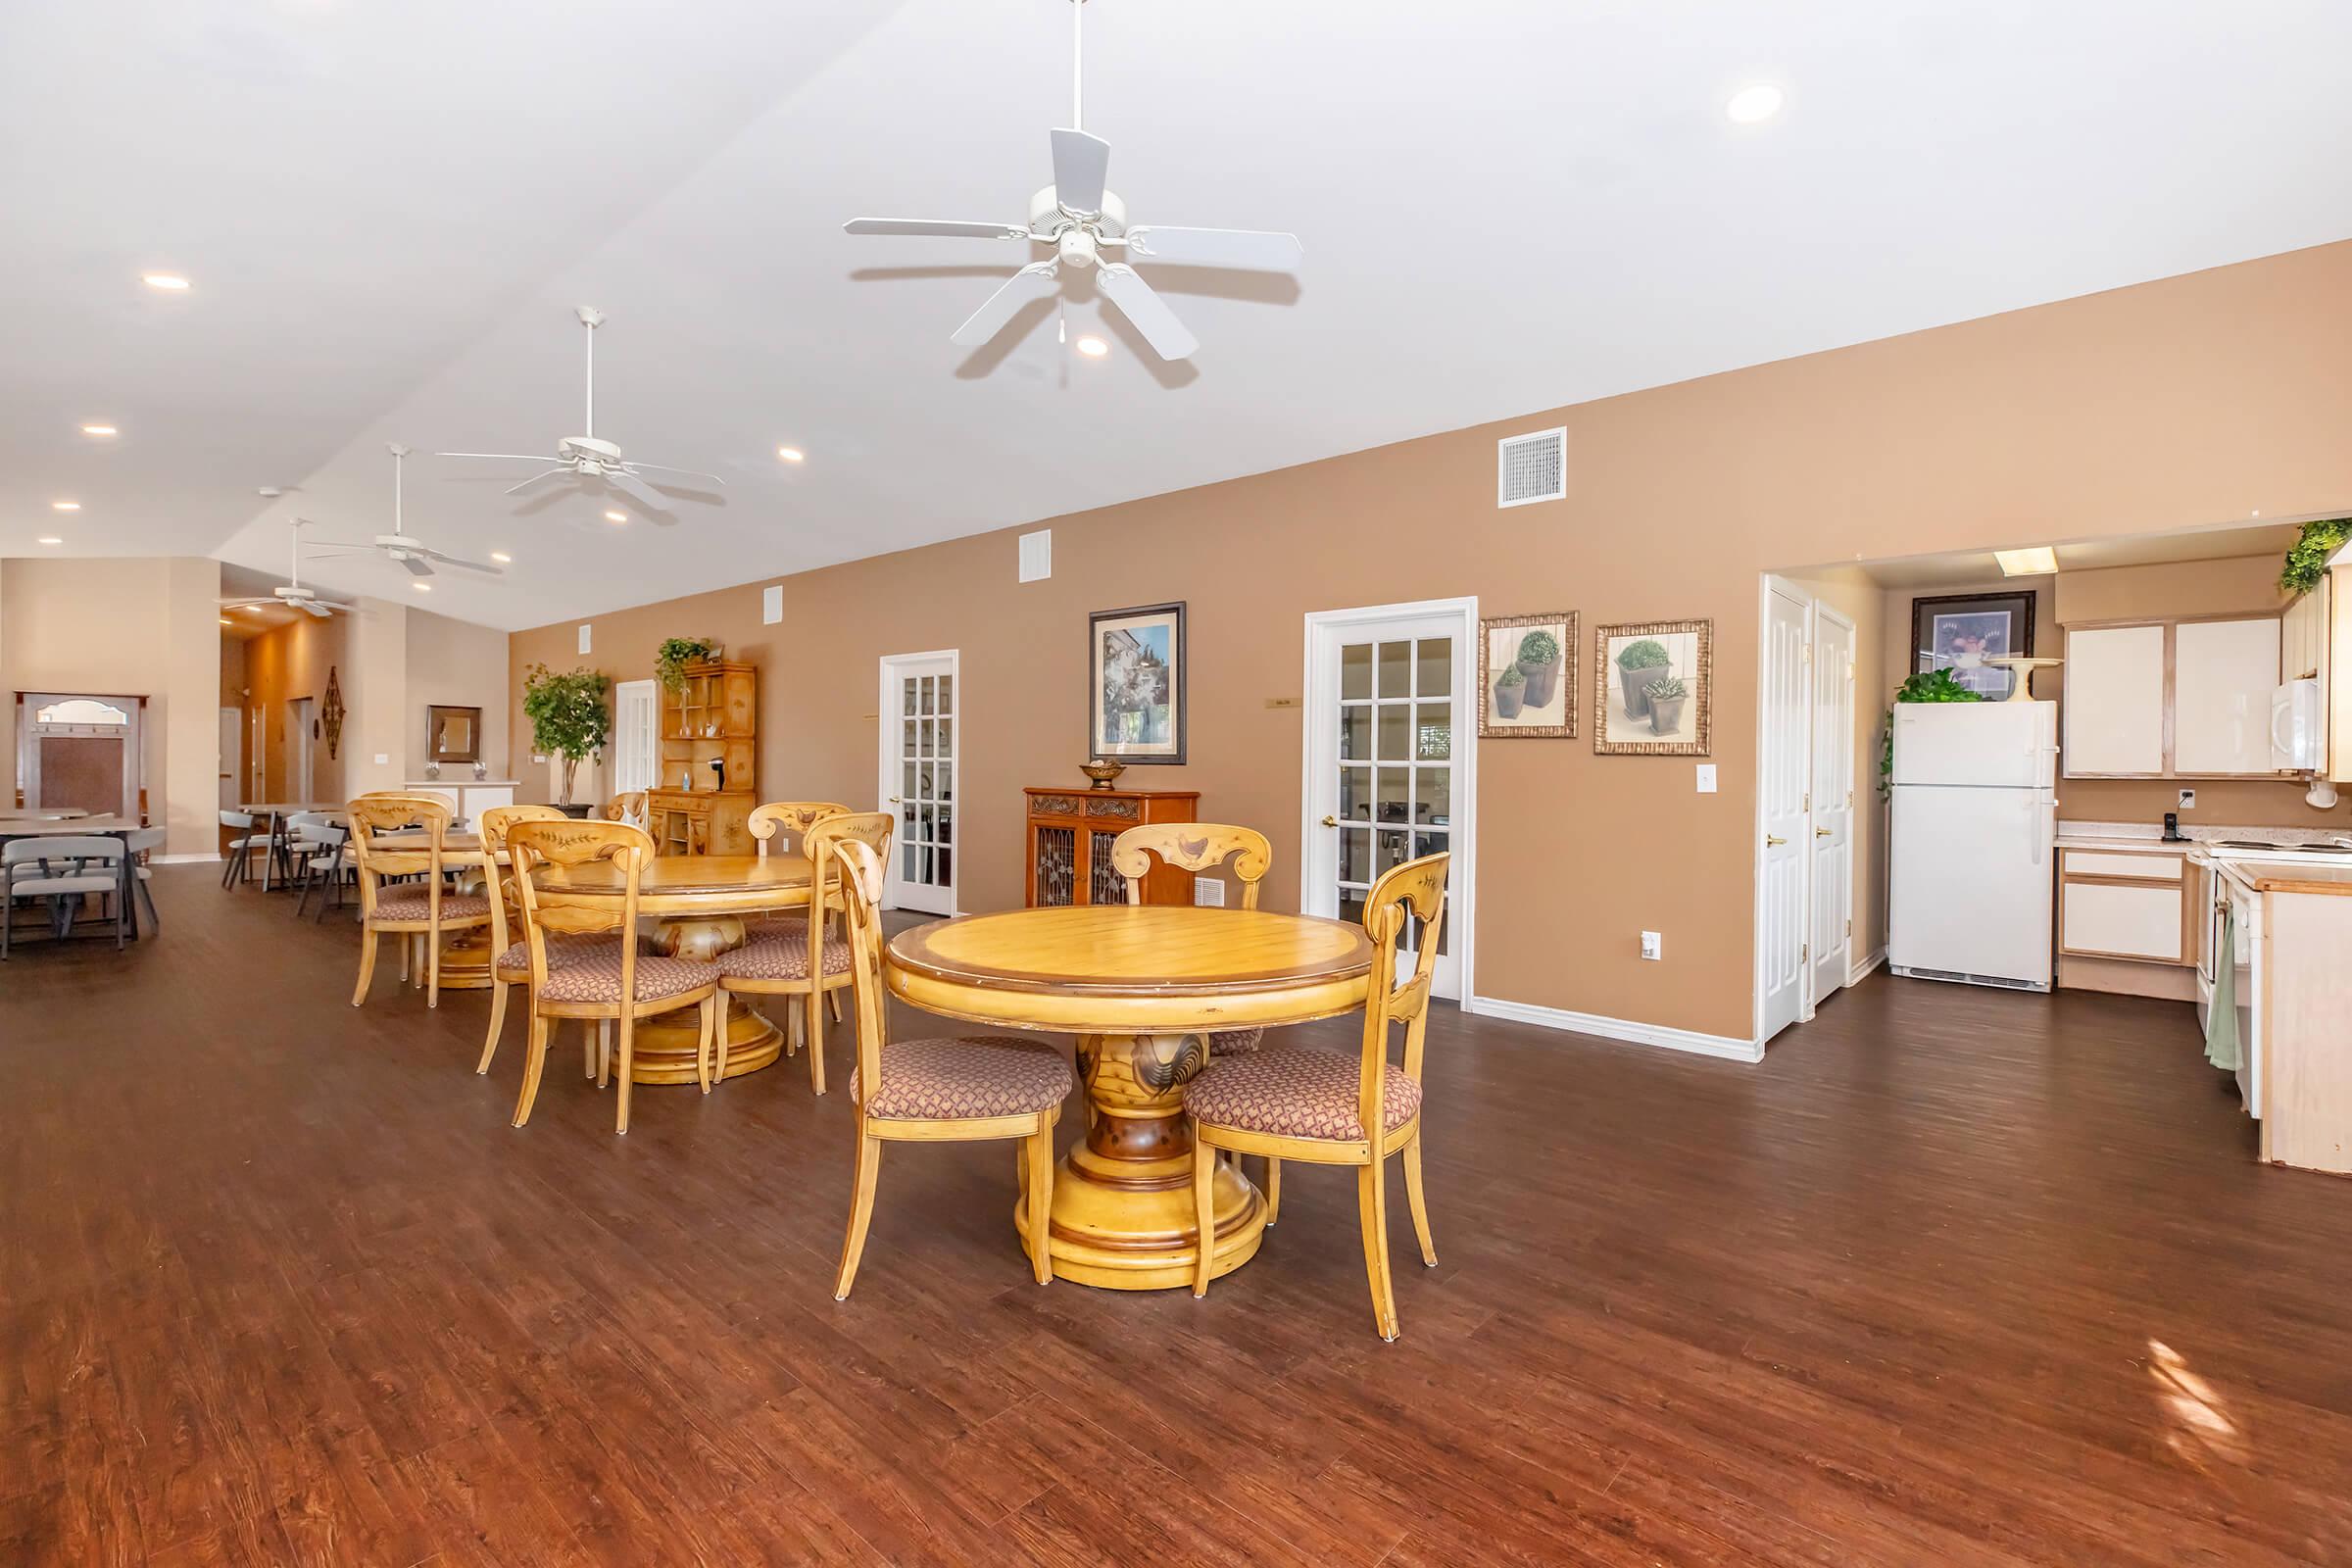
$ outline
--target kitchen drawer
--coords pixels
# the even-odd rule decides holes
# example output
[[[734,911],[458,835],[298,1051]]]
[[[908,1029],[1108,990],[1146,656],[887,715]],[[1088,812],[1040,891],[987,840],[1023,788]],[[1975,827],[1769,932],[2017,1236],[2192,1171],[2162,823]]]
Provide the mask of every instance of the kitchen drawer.
[[[2134,886],[2114,882],[2063,881],[2060,888],[2061,951],[2076,956],[2117,957],[2177,964],[2189,962],[2186,939],[2185,894],[2180,886],[2157,885]]]
[[[2178,884],[2183,879],[2184,858],[2177,854],[2139,854],[2112,851],[2089,851],[2069,848],[2063,852],[2063,868],[2068,875],[2121,878]]]

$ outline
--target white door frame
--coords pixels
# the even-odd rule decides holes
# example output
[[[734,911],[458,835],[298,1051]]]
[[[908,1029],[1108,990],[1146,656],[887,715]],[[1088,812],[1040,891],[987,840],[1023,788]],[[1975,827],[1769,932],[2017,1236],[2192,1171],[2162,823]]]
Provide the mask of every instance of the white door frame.
[[[1767,1045],[1764,1032],[1768,879],[1765,860],[1768,812],[1766,765],[1771,754],[1769,666],[1772,596],[1777,592],[1806,607],[1809,657],[1811,612],[1816,597],[1789,580],[1766,572],[1759,578],[1756,677],[1757,708],[1751,873],[1754,935],[1751,956],[1751,1042],[1760,1053]],[[1798,858],[1804,867],[1797,926],[1809,942],[1812,917],[1811,858],[1809,845]],[[1804,702],[1798,706],[1804,721],[1796,744],[1810,773],[1813,707],[1808,661]],[[1799,1023],[1814,1016],[1809,963],[1800,963]]]
[[[1810,1019],[1820,1001],[1848,984],[1855,958],[1853,921],[1856,910],[1852,893],[1855,869],[1861,863],[1855,835],[1860,820],[1859,796],[1861,781],[1853,721],[1859,712],[1858,678],[1861,656],[1857,626],[1850,616],[1817,596],[1810,603],[1808,636],[1818,667],[1824,622],[1834,623],[1845,631],[1852,653],[1843,681],[1846,726],[1839,744],[1847,751],[1848,803],[1845,808],[1848,867],[1846,896],[1847,927],[1843,940],[1844,970],[1837,985],[1824,990],[1817,988],[1820,956],[1814,956],[1806,964],[1805,1016]],[[1808,683],[1809,731],[1808,769],[1810,818],[1836,808],[1826,803],[1815,764],[1821,757],[1820,674],[1817,667]],[[1821,892],[1815,884],[1816,858],[1810,853],[1806,859],[1807,932],[1812,932]]]
[[[1315,881],[1315,859],[1309,850],[1320,827],[1312,812],[1316,781],[1316,739],[1312,729],[1315,695],[1326,678],[1336,690],[1337,668],[1319,669],[1318,641],[1324,630],[1433,616],[1452,616],[1459,621],[1453,678],[1453,822],[1448,829],[1453,858],[1449,867],[1446,918],[1459,974],[1459,1004],[1469,1012],[1474,996],[1477,785],[1477,732],[1476,674],[1479,644],[1479,601],[1473,596],[1307,612],[1303,617],[1298,906],[1303,909]]]
[[[900,665],[945,659],[954,684],[956,729],[950,753],[950,783],[959,836],[956,840],[948,890],[951,914],[960,913],[960,875],[968,845],[959,832],[968,825],[964,812],[960,763],[968,734],[963,713],[964,691],[958,648],[881,656],[878,664],[876,793],[872,809],[891,812],[895,824],[898,814],[888,804],[895,790],[892,774],[892,727],[899,713],[893,700]],[[884,880],[886,891],[891,881],[887,865]]]

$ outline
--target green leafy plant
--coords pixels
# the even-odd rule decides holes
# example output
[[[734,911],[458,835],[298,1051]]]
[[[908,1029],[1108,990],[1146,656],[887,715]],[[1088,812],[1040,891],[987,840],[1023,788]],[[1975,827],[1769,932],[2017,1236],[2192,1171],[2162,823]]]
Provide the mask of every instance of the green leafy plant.
[[[1516,662],[1502,671],[1496,678],[1495,683],[1497,687],[1510,688],[1524,687],[1528,677]]]
[[[1538,629],[1528,633],[1520,642],[1515,658],[1516,663],[1524,667],[1544,668],[1557,662],[1561,655],[1560,643],[1548,630]]]
[[[1653,704],[1665,700],[1684,698],[1689,695],[1687,684],[1681,677],[1669,675],[1651,684],[1648,688],[1648,697]]]
[[[533,727],[533,750],[562,758],[561,800],[569,805],[579,762],[598,754],[610,739],[611,717],[606,702],[611,680],[603,673],[585,666],[558,674],[543,662],[532,664],[525,673],[523,709]]]
[[[1899,685],[1893,699],[1894,703],[1962,703],[1984,701],[1983,695],[1960,682],[1947,668],[1912,674]],[[1892,763],[1892,711],[1889,708],[1884,719],[1878,792],[1883,799],[1889,793]]]
[[[656,673],[664,688],[674,696],[684,690],[684,673],[686,665],[711,658],[715,645],[706,639],[690,638],[670,638],[663,641],[657,650],[655,661]]]
[[[2326,575],[2328,560],[2352,537],[2352,516],[2311,521],[2304,524],[2297,540],[2286,553],[2278,581],[2280,589],[2293,596],[2300,597],[2315,588]]]
[[[1629,670],[1664,666],[1671,664],[1671,656],[1663,644],[1654,639],[1642,638],[1629,643],[1615,658],[1621,669]]]

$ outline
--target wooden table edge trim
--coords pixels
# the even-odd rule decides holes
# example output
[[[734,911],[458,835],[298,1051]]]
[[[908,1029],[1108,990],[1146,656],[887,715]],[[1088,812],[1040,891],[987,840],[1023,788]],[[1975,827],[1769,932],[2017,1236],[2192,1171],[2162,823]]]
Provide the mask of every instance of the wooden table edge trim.
[[[1369,967],[1352,975],[1335,975],[1318,983],[1253,991],[1191,992],[1099,992],[1077,995],[938,978],[894,964],[887,965],[887,986],[893,996],[924,1011],[969,1023],[1004,1028],[1074,1034],[1195,1034],[1240,1028],[1283,1026],[1338,1016],[1361,1009],[1368,989]],[[1002,998],[1018,1005],[996,1011],[976,1010],[969,1003],[979,997]]]

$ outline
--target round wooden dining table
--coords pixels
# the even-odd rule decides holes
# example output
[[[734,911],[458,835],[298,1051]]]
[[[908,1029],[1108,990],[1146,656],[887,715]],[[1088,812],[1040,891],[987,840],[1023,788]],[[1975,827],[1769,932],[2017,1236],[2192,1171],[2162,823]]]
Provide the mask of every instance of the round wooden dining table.
[[[810,903],[811,866],[804,857],[778,854],[764,857],[668,856],[646,860],[640,877],[639,910],[659,922],[661,952],[709,963],[746,941],[745,915],[806,906]],[[697,1084],[698,1024],[696,1011],[690,1009],[641,1019],[633,1032],[633,1084]],[[612,906],[625,897],[625,876],[608,859],[567,866],[542,864],[533,873],[534,893],[544,906]],[[727,1030],[729,1079],[761,1069],[776,1060],[784,1045],[781,1032],[737,996],[729,995],[723,1027]]]
[[[972,914],[909,929],[891,941],[886,968],[889,990],[913,1006],[987,1027],[1079,1034],[1078,1069],[1092,1111],[1088,1132],[1059,1165],[1054,1188],[1049,1247],[1056,1276],[1110,1290],[1156,1290],[1190,1286],[1200,1244],[1191,1188],[1195,1149],[1182,1109],[1182,1087],[1208,1063],[1210,1032],[1298,1023],[1356,1010],[1364,1004],[1375,950],[1359,926],[1331,919],[1233,908],[1108,905]],[[1265,1202],[1254,1185],[1229,1165],[1215,1176],[1212,1276],[1229,1272],[1253,1256],[1265,1226]],[[1016,1203],[1015,1233],[1026,1236],[1025,1211]]]

